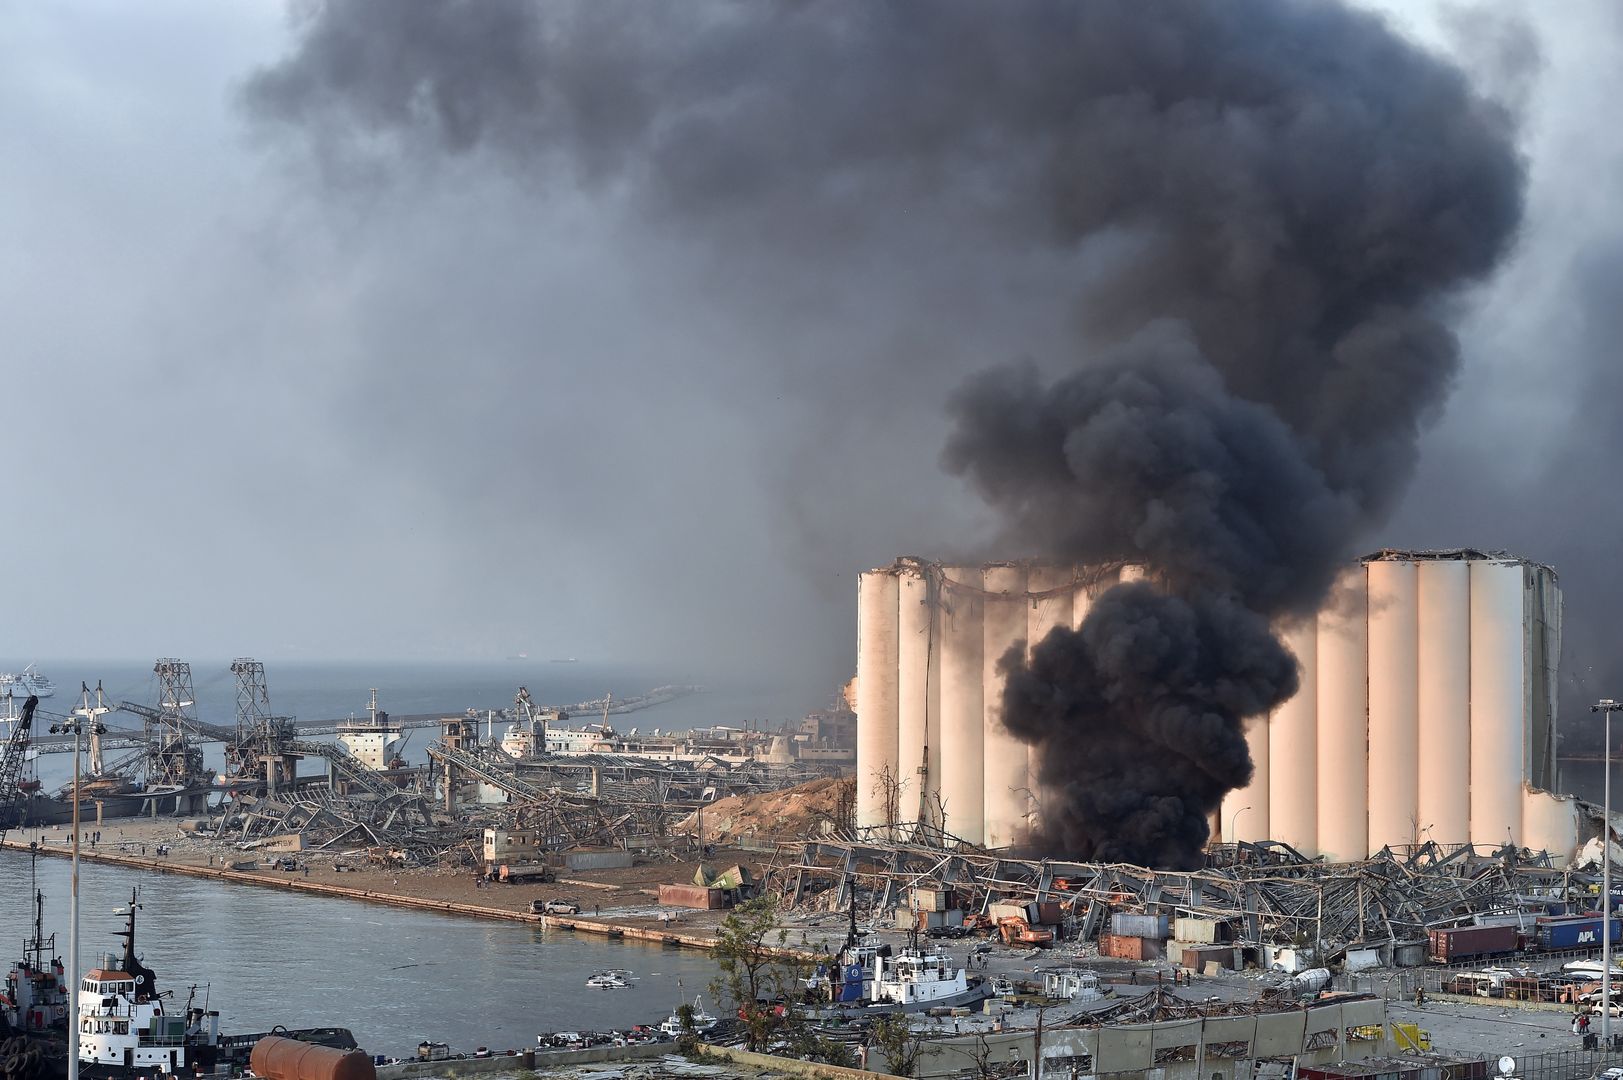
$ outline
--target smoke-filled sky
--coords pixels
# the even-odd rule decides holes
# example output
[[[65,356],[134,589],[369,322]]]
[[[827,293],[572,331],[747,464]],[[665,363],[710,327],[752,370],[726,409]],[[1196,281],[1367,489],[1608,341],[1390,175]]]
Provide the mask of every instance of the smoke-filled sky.
[[[657,48],[605,20],[573,27],[585,47],[551,69],[574,108],[531,108],[523,87],[411,100],[410,124],[390,112],[399,97],[356,92],[366,124],[336,121],[326,101],[297,91],[304,4],[0,4],[0,299],[6,318],[7,619],[0,623],[0,664],[56,655],[492,658],[515,652],[676,663],[840,680],[853,665],[855,572],[904,553],[983,555],[997,525],[972,492],[940,468],[946,399],[969,373],[1024,357],[1052,375],[1075,354],[1079,289],[1121,255],[1110,243],[1062,244],[1007,199],[1042,178],[1008,175],[1004,131],[975,110],[988,72],[957,62],[970,26],[943,14],[904,29],[937,87],[888,119],[884,148],[845,145],[817,119],[882,99],[859,72],[830,84],[816,51],[831,39],[802,27],[800,52],[759,51],[752,97],[716,94],[737,57],[712,55],[703,18],[651,27]],[[1369,545],[1508,548],[1557,566],[1569,599],[1567,668],[1578,698],[1623,693],[1623,663],[1601,615],[1623,592],[1614,554],[1623,511],[1608,498],[1623,425],[1612,421],[1623,263],[1623,143],[1609,117],[1623,87],[1623,20],[1615,6],[1390,3],[1395,27],[1463,65],[1481,89],[1518,116],[1530,182],[1518,246],[1497,276],[1462,301],[1462,373],[1421,447],[1417,478]],[[481,37],[476,4],[461,9],[467,35],[412,35],[415,5],[383,5],[412,54],[360,35],[315,84],[390,88],[390,73],[433,68],[446,86],[489,87],[491,71],[526,63],[524,40],[475,64],[457,50]],[[636,46],[670,61],[644,80],[608,79],[590,62]],[[650,131],[649,86],[672,87],[712,107]],[[889,188],[852,200],[868,179],[828,166],[844,154],[887,156]],[[746,156],[728,133],[764,118],[783,122]]]

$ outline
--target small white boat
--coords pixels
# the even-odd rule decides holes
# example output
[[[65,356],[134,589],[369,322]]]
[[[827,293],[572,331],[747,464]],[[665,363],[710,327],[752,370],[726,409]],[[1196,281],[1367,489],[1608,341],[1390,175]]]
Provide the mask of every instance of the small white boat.
[[[587,978],[585,985],[589,988],[598,989],[616,989],[629,987],[629,981],[620,971],[604,971]]]
[[[719,1021],[718,1018],[705,1012],[702,1005],[702,997],[696,994],[692,1008],[692,1021],[694,1033],[705,1034],[713,1029]],[[683,1034],[684,1030],[681,1017],[678,1011],[672,1013],[660,1026],[661,1032],[674,1038]]]

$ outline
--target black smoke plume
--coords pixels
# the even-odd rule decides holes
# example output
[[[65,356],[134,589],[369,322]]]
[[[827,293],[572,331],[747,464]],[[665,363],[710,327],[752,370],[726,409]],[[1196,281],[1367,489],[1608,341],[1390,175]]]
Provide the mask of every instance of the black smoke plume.
[[[1319,606],[1338,566],[1391,507],[1413,467],[1418,430],[1440,406],[1460,361],[1448,306],[1502,258],[1520,219],[1524,175],[1506,116],[1476,96],[1457,71],[1398,37],[1380,19],[1325,0],[1174,0],[1148,10],[1132,0],[1046,0],[704,5],[508,0],[414,0],[400,4],[328,3],[308,8],[294,53],[252,79],[244,97],[255,116],[307,130],[331,163],[394,169],[449,155],[488,155],[538,185],[582,189],[730,251],[838,268],[894,220],[922,221],[976,239],[974,258],[997,264],[1040,249],[1055,269],[1043,285],[1071,303],[1079,335],[1065,374],[1048,382],[1029,366],[987,373],[957,394],[946,462],[1007,516],[1010,546],[1065,561],[1145,564],[1154,583],[1109,591],[1077,632],[1059,632],[1009,664],[1005,724],[1042,751],[1047,852],[1178,866],[1197,862],[1208,812],[1251,772],[1239,725],[1292,693],[1296,668],[1269,625]]]

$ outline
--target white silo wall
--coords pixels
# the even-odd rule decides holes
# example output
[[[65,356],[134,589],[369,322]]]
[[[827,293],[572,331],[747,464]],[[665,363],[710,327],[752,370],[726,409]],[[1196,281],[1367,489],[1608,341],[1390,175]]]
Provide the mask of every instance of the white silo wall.
[[[859,613],[856,704],[857,722],[857,773],[856,814],[858,826],[875,826],[887,824],[887,787],[896,777],[898,744],[897,681],[898,580],[892,569],[865,571],[859,578]]]
[[[1270,839],[1270,792],[1269,721],[1267,717],[1246,719],[1244,731],[1253,766],[1252,779],[1245,787],[1233,790],[1223,797],[1219,819],[1222,839],[1226,842],[1256,842]]]
[[[943,567],[944,582],[940,620],[942,663],[940,694],[942,733],[940,796],[943,804],[944,830],[970,843],[984,843],[983,702],[983,573],[978,567]]]
[[[1465,560],[1453,559],[1421,561],[1418,571],[1418,665],[1419,759],[1417,812],[1420,843],[1428,840],[1447,845],[1468,843],[1470,835],[1470,570]]]
[[[1533,851],[1547,851],[1556,856],[1555,866],[1565,866],[1576,854],[1579,842],[1579,813],[1575,798],[1553,794],[1524,786],[1522,793],[1522,814],[1523,832],[1522,845]]]
[[[1002,722],[1004,678],[1000,662],[1011,649],[1018,649],[1022,659],[1025,653],[1027,625],[1026,570],[1021,566],[997,564],[985,567],[983,580],[986,593],[983,621],[983,649],[984,843],[991,848],[1007,847],[1025,841],[1031,801],[1027,745],[1006,730]]]
[[[1269,775],[1270,838],[1284,842],[1311,859],[1318,854],[1317,729],[1318,664],[1316,619],[1309,619],[1284,630],[1283,640],[1298,661],[1300,682],[1297,694],[1276,708],[1269,722]]]
[[[1520,563],[1481,559],[1470,564],[1471,747],[1470,751],[1471,843],[1489,845],[1520,842],[1524,749],[1527,727],[1524,583],[1524,570]]]
[[[1318,846],[1321,855],[1333,862],[1358,860],[1367,856],[1367,685],[1367,587],[1363,566],[1344,575],[1325,610],[1320,613],[1318,627],[1317,728]]]
[[[1379,559],[1368,562],[1368,847],[1372,853],[1385,846],[1406,846],[1414,844],[1418,811],[1418,573],[1414,561]]]
[[[912,823],[936,803],[932,795],[939,785],[940,739],[932,729],[939,726],[940,662],[935,633],[935,598],[930,569],[903,562],[899,572],[898,713],[898,733],[899,821]]]
[[[1028,574],[1028,591],[1033,595],[1027,611],[1027,638],[1028,660],[1037,646],[1057,627],[1073,627],[1076,570],[1069,568],[1034,566]],[[1028,771],[1036,803],[1033,824],[1040,819],[1044,793],[1039,783],[1040,761],[1035,747],[1028,747]]]

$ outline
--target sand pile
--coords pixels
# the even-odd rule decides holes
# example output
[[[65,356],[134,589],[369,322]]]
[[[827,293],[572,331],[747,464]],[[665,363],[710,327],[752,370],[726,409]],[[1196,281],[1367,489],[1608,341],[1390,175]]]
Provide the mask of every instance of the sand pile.
[[[826,835],[833,828],[851,826],[854,810],[855,778],[823,778],[778,791],[746,796],[726,797],[685,818],[678,826],[678,832],[698,833],[701,814],[704,843],[725,844],[747,839],[766,842]]]

